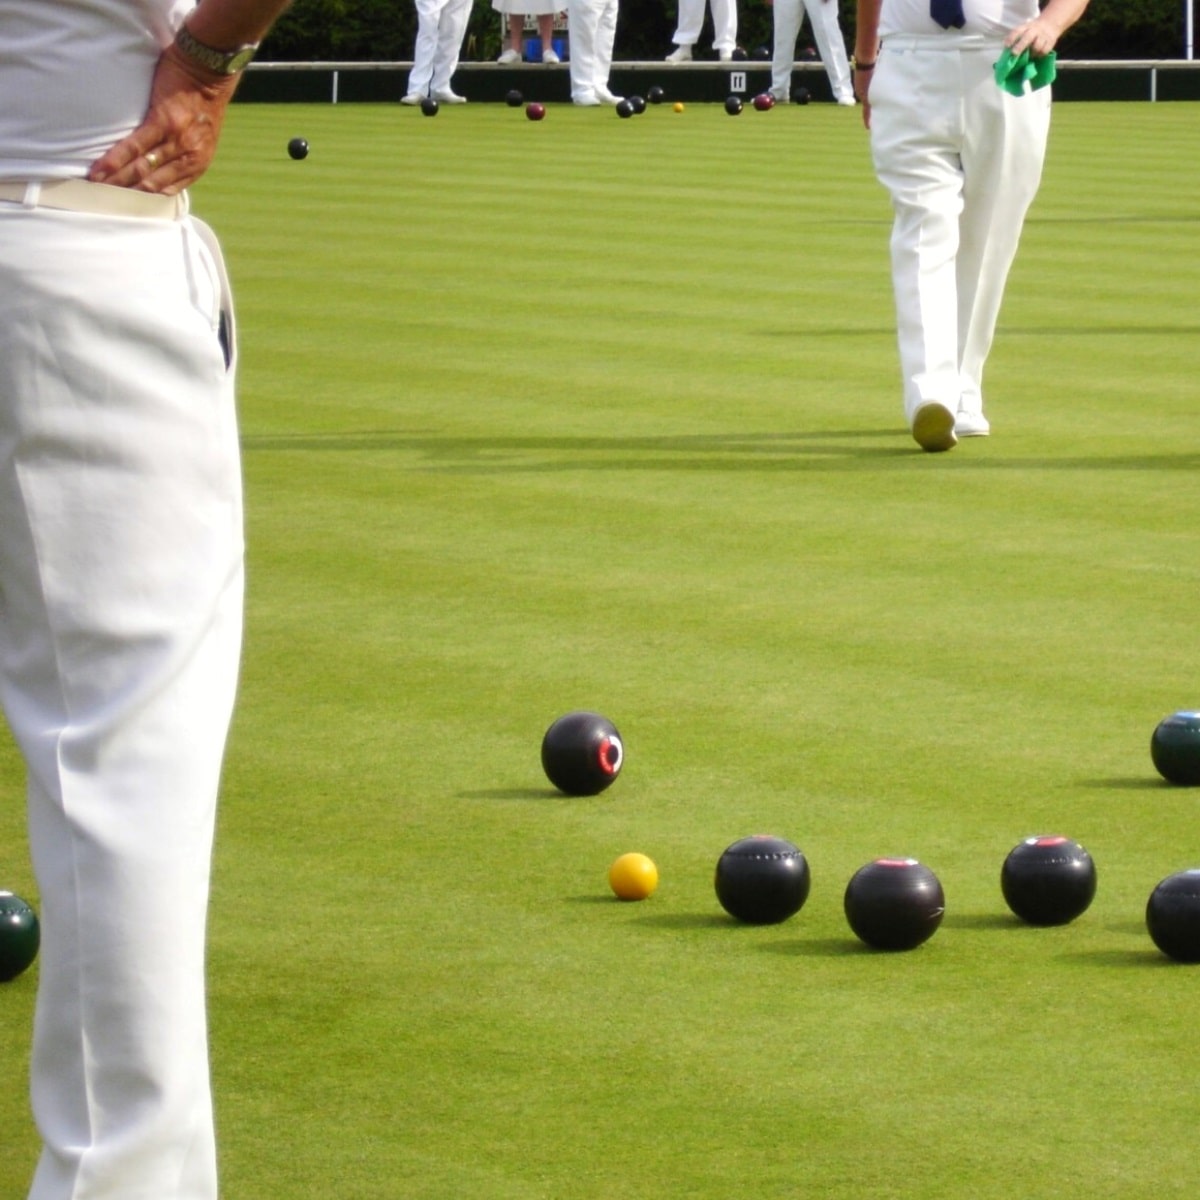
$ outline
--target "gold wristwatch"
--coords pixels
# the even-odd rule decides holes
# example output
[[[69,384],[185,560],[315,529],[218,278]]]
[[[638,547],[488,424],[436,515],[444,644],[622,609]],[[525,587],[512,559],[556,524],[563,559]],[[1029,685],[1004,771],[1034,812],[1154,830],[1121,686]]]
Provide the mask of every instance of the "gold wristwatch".
[[[176,35],[175,44],[180,51],[190,59],[215,74],[230,76],[240,73],[253,59],[258,49],[258,43],[246,44],[232,51],[222,51],[209,46],[199,41],[190,33],[185,25],[181,25]]]

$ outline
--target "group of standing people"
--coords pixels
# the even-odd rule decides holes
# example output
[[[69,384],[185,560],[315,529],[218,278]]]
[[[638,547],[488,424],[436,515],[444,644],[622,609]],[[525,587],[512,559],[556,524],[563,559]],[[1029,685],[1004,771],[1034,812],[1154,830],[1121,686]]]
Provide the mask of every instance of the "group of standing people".
[[[788,103],[791,97],[791,76],[796,44],[806,10],[809,16],[818,53],[824,65],[837,103],[850,106],[856,104],[845,45],[838,18],[838,0],[766,0],[775,7],[771,94],[777,102]],[[418,28],[412,69],[402,103],[416,105],[429,95],[442,103],[465,103],[451,86],[472,8],[472,0],[416,0]],[[619,0],[566,0],[571,46],[569,61],[572,102],[580,106],[616,104],[622,99],[609,89]],[[737,0],[680,0],[672,51],[664,57],[668,64],[691,62],[708,8],[713,19],[713,48],[721,62],[732,61],[737,44],[738,17]],[[505,21],[505,45],[497,62],[506,65],[522,61],[526,17],[536,18],[542,63],[556,64],[561,60],[553,44],[553,19],[564,8],[557,0],[492,0],[492,5]]]
[[[792,95],[791,81],[797,41],[807,12],[818,54],[825,68],[835,100],[841,105],[852,106],[856,103],[844,38],[840,26],[837,0],[765,0],[773,9],[773,28],[771,96],[778,103],[789,103]],[[713,30],[713,48],[720,62],[731,62],[737,47],[738,15],[736,0],[679,0],[677,26],[673,39],[675,47],[665,58],[666,63],[678,64],[692,61],[704,21],[706,5],[711,15]]]
[[[419,105],[428,95],[442,103],[463,104],[466,98],[454,92],[451,85],[472,9],[472,0],[416,0],[418,28],[412,66],[402,104]],[[570,70],[572,101],[580,105],[616,104],[621,100],[608,89],[618,13],[618,0],[567,0],[566,8],[571,36]],[[555,0],[493,0],[493,7],[505,19],[505,46],[498,61],[503,64],[521,62],[525,16],[536,17],[541,47],[541,62],[556,65],[560,60],[553,44],[553,21],[562,6]]]

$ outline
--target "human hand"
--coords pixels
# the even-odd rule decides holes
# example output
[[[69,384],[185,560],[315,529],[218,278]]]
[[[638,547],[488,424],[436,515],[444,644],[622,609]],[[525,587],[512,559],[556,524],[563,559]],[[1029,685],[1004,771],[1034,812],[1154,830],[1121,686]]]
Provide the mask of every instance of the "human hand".
[[[1005,44],[1015,56],[1028,49],[1034,57],[1043,57],[1054,50],[1062,31],[1055,23],[1047,19],[1044,12],[1037,17],[1018,26],[1011,31],[1005,40]]]
[[[215,76],[189,61],[172,45],[164,51],[155,70],[148,109],[141,125],[92,164],[88,177],[90,181],[169,195],[177,194],[196,182],[206,172],[215,155],[226,110],[238,82],[237,76]]]
[[[870,130],[870,118],[871,112],[869,96],[870,84],[874,69],[865,71],[853,71],[853,88],[855,96],[860,103],[864,128]]]

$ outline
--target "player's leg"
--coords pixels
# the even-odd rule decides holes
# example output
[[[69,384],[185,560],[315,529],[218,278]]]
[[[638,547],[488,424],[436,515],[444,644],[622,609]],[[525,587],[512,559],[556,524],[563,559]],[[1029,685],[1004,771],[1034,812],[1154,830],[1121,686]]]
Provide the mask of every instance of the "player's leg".
[[[871,86],[871,145],[877,176],[891,196],[894,213],[891,254],[905,415],[911,424],[917,408],[935,402],[956,413],[959,401],[956,262],[963,182],[958,150],[960,139],[958,54],[954,51],[895,48],[890,42],[882,48]]]
[[[32,1061],[32,1101],[44,1148],[30,1200],[64,1200],[85,1195],[176,1200],[216,1200],[216,1183],[205,1013],[204,947],[210,856],[218,775],[235,687],[241,627],[242,558],[241,493],[231,373],[218,336],[222,272],[193,222],[145,222],[36,211],[16,218],[0,217],[0,319],[8,330],[0,372],[0,676],[5,710],[28,767],[30,842],[41,902],[42,942]]]
[[[599,0],[568,0],[568,23],[570,39],[569,69],[572,102],[583,105],[595,105],[601,103],[595,93],[595,83],[599,70],[597,63],[597,32],[599,16]]]
[[[838,0],[805,0],[817,49],[829,80],[834,99],[840,104],[849,105],[855,102],[847,53],[838,18]]]
[[[413,65],[408,78],[406,96],[413,97],[423,96],[429,93],[433,76],[439,39],[439,26],[441,9],[444,0],[415,0],[417,16],[417,29],[413,57]]]
[[[778,102],[789,103],[791,96],[791,83],[796,44],[803,18],[803,0],[773,0],[773,41],[771,93]]]
[[[439,17],[438,38],[430,87],[434,95],[449,94],[452,98],[451,79],[458,66],[461,49],[472,9],[472,0],[446,0]]]
[[[992,69],[995,53],[983,51],[965,57],[975,76],[969,91],[963,153],[965,182],[957,276],[961,385],[960,411],[975,428],[988,428],[983,422],[982,376],[991,346],[1009,272],[1017,251],[1025,217],[1039,187],[1048,135],[1051,103],[1049,88],[1016,98],[995,85]]]
[[[678,0],[677,26],[672,40],[680,49],[690,51],[698,40],[702,29],[705,12],[705,0]]]
[[[737,44],[738,17],[736,0],[708,0],[714,29],[713,48],[718,51],[722,58],[728,60]]]

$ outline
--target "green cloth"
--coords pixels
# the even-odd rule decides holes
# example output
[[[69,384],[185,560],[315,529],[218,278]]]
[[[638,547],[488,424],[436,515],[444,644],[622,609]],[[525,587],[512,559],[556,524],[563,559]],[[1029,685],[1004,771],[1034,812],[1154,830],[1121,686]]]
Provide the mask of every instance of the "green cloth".
[[[996,81],[1001,88],[1015,96],[1022,96],[1028,91],[1035,91],[1053,82],[1056,76],[1056,53],[1052,52],[1040,58],[1034,58],[1028,48],[1016,55],[1006,46],[994,69]]]

